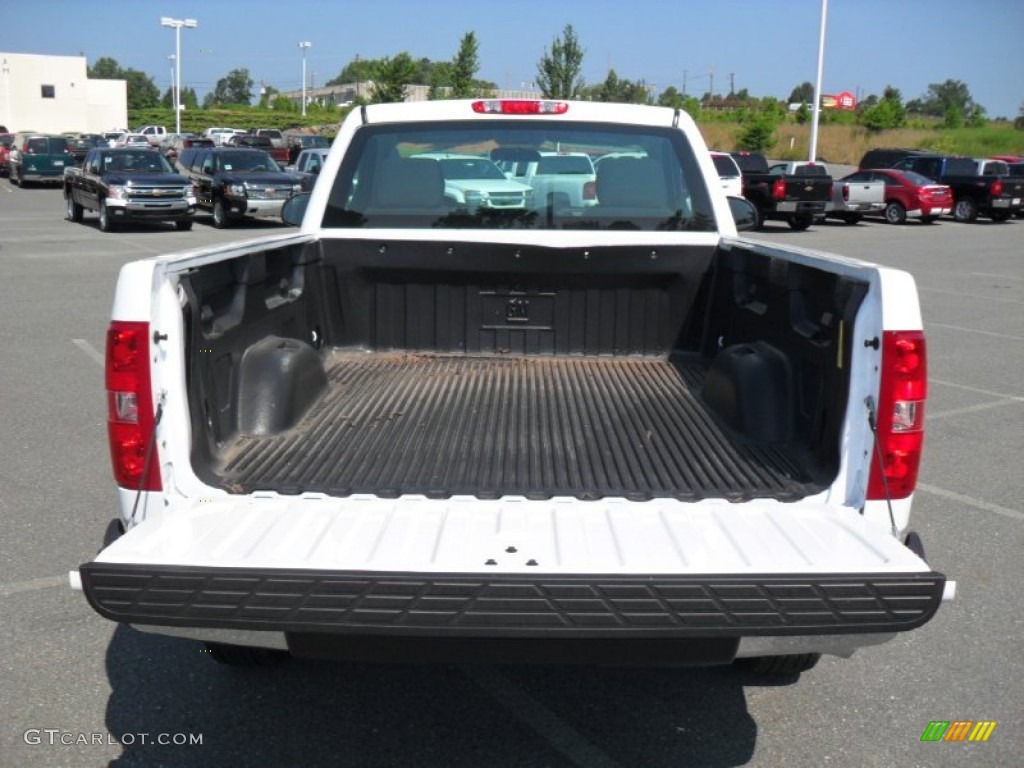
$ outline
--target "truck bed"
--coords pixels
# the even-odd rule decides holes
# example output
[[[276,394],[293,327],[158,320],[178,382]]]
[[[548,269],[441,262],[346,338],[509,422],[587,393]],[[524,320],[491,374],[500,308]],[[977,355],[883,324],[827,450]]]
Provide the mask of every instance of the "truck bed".
[[[284,433],[267,436],[238,436],[222,454],[216,473],[231,491],[323,492],[335,496],[370,494],[387,497],[416,493],[435,498],[470,495],[485,499],[514,494],[536,499],[565,496],[587,499],[622,497],[637,500],[665,497],[692,500],[711,497],[742,501],[750,498],[797,499],[825,488],[810,477],[795,450],[748,441],[717,422],[698,397],[708,364],[696,356],[670,359],[651,357],[610,358],[571,356],[519,357],[449,355],[430,353],[336,350],[326,354],[328,389],[298,424]]]

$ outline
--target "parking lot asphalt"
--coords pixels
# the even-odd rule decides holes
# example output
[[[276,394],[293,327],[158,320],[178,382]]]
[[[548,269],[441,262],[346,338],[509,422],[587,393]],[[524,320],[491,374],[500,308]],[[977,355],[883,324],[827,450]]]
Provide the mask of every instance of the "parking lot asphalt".
[[[253,673],[220,667],[194,643],[152,636],[102,620],[67,584],[66,572],[93,557],[116,504],[107,458],[101,352],[118,269],[132,259],[287,229],[264,221],[216,231],[204,215],[190,233],[152,224],[101,234],[92,215],[81,225],[63,221],[63,200],[55,188],[17,189],[0,179],[0,532],[0,767],[59,766],[569,766],[913,766],[1017,766],[1024,751],[1024,661],[1021,652],[1024,531],[1024,222],[892,226],[874,222],[818,225],[801,234],[775,223],[753,238],[835,252],[910,271],[917,280],[928,335],[930,388],[924,461],[912,524],[923,536],[931,565],[958,582],[958,597],[923,628],[844,660],[828,657],[794,684],[771,683],[731,668],[647,669],[546,666],[401,666],[295,661]],[[922,743],[922,732],[934,720],[992,720],[998,723],[986,743]]]

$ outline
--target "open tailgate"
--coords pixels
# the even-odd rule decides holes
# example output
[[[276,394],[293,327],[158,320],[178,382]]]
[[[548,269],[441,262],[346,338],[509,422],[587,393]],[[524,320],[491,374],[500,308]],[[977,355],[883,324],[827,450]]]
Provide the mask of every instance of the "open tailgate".
[[[930,620],[941,600],[946,579],[886,532],[872,526],[854,510],[815,503],[705,501],[691,505],[676,501],[475,499],[281,497],[272,495],[213,499],[141,523],[80,567],[81,584],[93,608],[111,620],[141,624],[298,632],[539,637],[691,637],[892,632],[912,629]]]

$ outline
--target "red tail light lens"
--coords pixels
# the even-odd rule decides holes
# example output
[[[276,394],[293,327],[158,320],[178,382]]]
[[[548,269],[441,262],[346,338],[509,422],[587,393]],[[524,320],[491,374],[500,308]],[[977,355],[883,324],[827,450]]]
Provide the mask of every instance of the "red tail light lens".
[[[991,195],[995,197],[1001,196],[1003,193],[1003,185],[1002,180],[998,179],[992,184],[991,191]]]
[[[849,184],[844,184],[842,188],[842,198],[844,202],[849,202]]]
[[[776,200],[785,200],[786,196],[786,185],[785,180],[780,178],[775,181],[772,187],[772,197]]]
[[[569,106],[567,102],[540,100],[479,100],[472,103],[473,111],[482,114],[565,114],[568,110]]]
[[[135,490],[158,491],[162,490],[157,449],[154,444],[146,473],[146,457],[154,427],[154,413],[151,389],[149,350],[149,323],[114,321],[107,331],[106,362],[106,386],[108,398],[108,435],[114,476],[118,485]]]
[[[584,183],[582,196],[584,200],[597,200],[597,193],[596,182],[588,181]]]
[[[891,499],[907,498],[913,492],[917,482],[923,437],[924,408],[927,395],[927,372],[925,339],[922,331],[886,331],[883,335],[881,377],[877,414],[876,437],[880,448],[873,457],[867,492],[868,500],[885,499],[887,486]]]

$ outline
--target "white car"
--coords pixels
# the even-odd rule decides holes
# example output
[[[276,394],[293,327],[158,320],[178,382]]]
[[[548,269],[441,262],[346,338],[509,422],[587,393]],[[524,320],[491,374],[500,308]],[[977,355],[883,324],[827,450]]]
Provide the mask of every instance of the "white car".
[[[432,160],[439,163],[444,181],[444,196],[458,205],[476,209],[481,208],[498,210],[521,209],[531,207],[533,192],[531,186],[507,178],[498,166],[487,157],[469,154],[441,153],[422,153],[411,157],[417,160]]]
[[[721,181],[722,187],[727,196],[742,197],[742,173],[739,167],[731,155],[725,152],[711,151],[712,159]]]
[[[120,147],[125,146],[129,146],[150,147],[149,139],[144,134],[130,133],[124,133],[116,139],[114,146]]]

